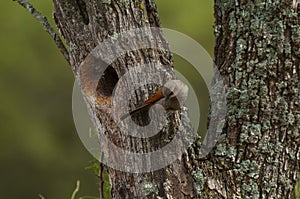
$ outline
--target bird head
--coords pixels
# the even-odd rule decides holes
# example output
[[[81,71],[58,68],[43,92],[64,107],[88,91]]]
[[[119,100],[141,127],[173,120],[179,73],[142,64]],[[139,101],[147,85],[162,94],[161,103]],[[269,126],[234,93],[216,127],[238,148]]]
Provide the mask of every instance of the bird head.
[[[188,94],[188,87],[186,84],[179,80],[170,80],[163,86],[162,91],[162,92],[166,101],[172,98],[176,97],[176,98],[181,104],[186,101]]]

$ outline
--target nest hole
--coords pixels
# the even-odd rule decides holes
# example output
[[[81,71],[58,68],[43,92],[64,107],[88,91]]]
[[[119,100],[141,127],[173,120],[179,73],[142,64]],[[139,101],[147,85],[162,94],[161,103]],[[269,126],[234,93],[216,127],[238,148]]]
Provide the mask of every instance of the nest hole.
[[[104,73],[100,80],[98,81],[97,90],[98,95],[105,96],[110,97],[108,96],[112,96],[113,91],[119,79],[116,71],[113,67],[109,66],[104,72]]]

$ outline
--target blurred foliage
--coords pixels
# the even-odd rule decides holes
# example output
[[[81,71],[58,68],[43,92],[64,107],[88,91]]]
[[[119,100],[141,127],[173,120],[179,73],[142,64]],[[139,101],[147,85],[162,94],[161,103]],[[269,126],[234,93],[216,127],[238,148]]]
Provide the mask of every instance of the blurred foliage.
[[[1,56],[0,63],[0,86],[1,90],[0,107],[0,162],[0,193],[2,198],[38,198],[41,193],[46,199],[59,198],[69,198],[74,189],[74,182],[81,180],[80,195],[98,195],[98,185],[97,178],[93,172],[84,169],[93,158],[84,147],[76,133],[72,118],[71,99],[73,81],[73,75],[69,67],[62,57],[51,39],[36,20],[26,11],[13,1],[0,1],[0,41],[1,45],[0,52]],[[213,1],[190,0],[184,3],[179,0],[165,1],[157,0],[162,26],[185,33],[196,40],[212,55],[213,51]],[[51,0],[42,1],[31,0],[35,7],[41,11],[54,24],[52,17],[53,4]],[[175,66],[188,64],[182,59],[175,57]],[[188,76],[192,76],[192,72],[185,71]],[[196,76],[193,81],[198,81]],[[104,177],[107,181],[107,173]],[[203,104],[207,105],[207,100]],[[200,90],[204,88],[200,86]]]
[[[83,146],[75,130],[72,118],[71,101],[73,82],[73,75],[69,67],[46,32],[42,29],[40,24],[26,11],[14,1],[0,1],[0,41],[1,45],[0,76],[1,97],[0,102],[0,151],[0,190],[1,198],[38,198],[39,193],[48,199],[57,198],[70,198],[75,183],[78,179],[82,182],[81,191],[82,195],[98,195],[97,178],[92,172],[85,171],[84,167],[88,165],[92,157]],[[33,4],[50,19],[53,11],[52,1],[41,1],[33,0]]]

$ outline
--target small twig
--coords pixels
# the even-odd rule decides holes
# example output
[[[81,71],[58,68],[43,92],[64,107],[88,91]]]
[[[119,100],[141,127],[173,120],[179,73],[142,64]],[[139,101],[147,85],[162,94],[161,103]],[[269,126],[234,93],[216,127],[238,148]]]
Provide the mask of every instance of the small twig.
[[[100,199],[104,199],[104,182],[103,175],[104,167],[102,163],[100,161],[99,163],[99,184],[100,182],[99,187],[99,189]]]
[[[76,195],[80,188],[80,181],[78,180],[76,184],[76,187],[72,194],[71,199],[75,199]]]
[[[68,51],[65,46],[59,35],[50,24],[45,16],[42,15],[39,11],[35,9],[31,3],[27,2],[27,0],[12,0],[15,1],[23,7],[30,12],[31,15],[41,23],[45,31],[50,34],[56,45],[59,49],[68,63],[70,64],[69,55]]]
[[[41,199],[45,199],[45,197],[43,195],[39,194],[39,198]]]

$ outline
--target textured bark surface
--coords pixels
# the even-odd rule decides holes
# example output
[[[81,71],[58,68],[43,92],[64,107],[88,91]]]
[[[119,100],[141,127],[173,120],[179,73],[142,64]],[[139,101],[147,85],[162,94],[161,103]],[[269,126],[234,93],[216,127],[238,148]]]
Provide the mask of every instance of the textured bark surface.
[[[258,0],[254,1],[240,0],[235,1],[231,0],[225,1],[215,0],[215,33],[216,37],[215,58],[216,63],[226,83],[227,91],[227,114],[226,127],[223,131],[219,143],[208,160],[200,163],[202,180],[205,184],[202,189],[201,198],[294,198],[294,189],[299,170],[300,140],[299,132],[300,124],[299,89],[300,67],[300,24],[299,11],[293,6],[292,1],[277,0],[273,1]]]
[[[299,170],[300,146],[300,135],[299,131],[300,121],[299,87],[300,69],[300,39],[299,10],[294,7],[292,1],[251,1],[215,0],[215,15],[216,19],[215,28],[216,41],[215,54],[216,64],[224,78],[226,84],[227,100],[227,120],[218,144],[206,158],[198,158],[200,154],[199,144],[195,143],[182,158],[170,166],[155,172],[143,174],[129,174],[109,169],[110,182],[112,186],[111,194],[113,198],[293,198],[293,192]],[[53,0],[55,8],[54,15],[57,24],[69,47],[71,65],[77,79],[81,81],[87,95],[89,95],[89,85],[98,80],[88,79],[79,79],[79,66],[91,51],[102,41],[118,32],[132,28],[151,26],[159,27],[159,21],[155,4],[153,0],[120,1],[108,0]],[[110,115],[112,88],[121,76],[132,66],[138,63],[149,63],[153,61],[172,66],[172,61],[168,54],[162,51],[152,49],[151,53],[141,50],[126,54],[111,65],[104,78],[100,82],[97,91],[96,101],[90,100],[88,105],[93,118],[96,122],[98,131],[108,136],[117,145],[137,152],[153,150],[155,143],[165,144],[162,138],[171,136],[175,133],[176,126],[181,122],[177,114],[170,115],[170,124],[166,130],[151,140],[134,140],[135,146],[131,145],[132,139],[118,135],[118,129],[112,122]],[[134,104],[140,103],[154,91],[145,89],[136,93]],[[166,43],[161,35],[157,45]],[[174,78],[173,73],[170,69],[168,78]],[[92,57],[86,63],[93,62]]]
[[[166,42],[160,32],[156,37],[156,49],[143,49],[127,53],[119,58],[108,67],[103,78],[99,79],[93,79],[93,74],[94,70],[92,66],[95,61],[99,61],[92,56],[88,56],[91,51],[105,39],[114,37],[116,33],[134,28],[147,27],[159,27],[160,25],[155,2],[152,0],[138,0],[134,1],[96,0],[85,1],[81,0],[53,0],[54,4],[54,17],[57,25],[69,48],[71,65],[74,73],[82,88],[91,114],[99,134],[100,133],[105,134],[115,145],[134,152],[147,152],[155,149],[168,143],[170,139],[177,131],[180,120],[179,113],[169,115],[169,125],[157,135],[149,139],[134,139],[131,137],[120,135],[120,130],[111,118],[112,96],[113,89],[119,78],[131,68],[138,64],[155,63],[159,63],[169,66],[166,72],[166,77],[157,77],[169,79],[175,78],[172,69],[172,58],[166,50],[158,50],[165,49]],[[178,160],[173,164],[163,169],[154,172],[141,174],[133,174],[121,172],[110,168],[108,168],[111,187],[111,198],[193,198],[195,194],[192,175],[187,171],[182,161]],[[156,86],[150,85],[135,92],[132,106],[139,104],[155,91]],[[138,82],[142,85],[146,84],[145,80],[138,77],[133,77],[133,81]],[[84,66],[85,70],[80,70],[80,65],[85,60]],[[111,158],[119,158],[117,154],[112,154]],[[157,70],[153,64],[153,71]],[[98,85],[96,90],[94,84]],[[142,123],[144,119],[140,119]]]

